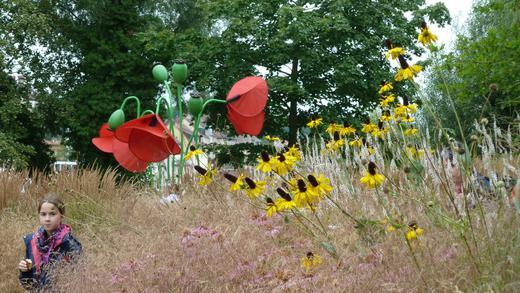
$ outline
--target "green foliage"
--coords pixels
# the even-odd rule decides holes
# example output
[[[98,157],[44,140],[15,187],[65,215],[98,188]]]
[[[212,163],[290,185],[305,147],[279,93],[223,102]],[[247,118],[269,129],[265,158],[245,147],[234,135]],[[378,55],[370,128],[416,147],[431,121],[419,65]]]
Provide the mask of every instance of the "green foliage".
[[[45,16],[38,11],[33,1],[21,0],[14,1],[3,1],[0,5],[0,56],[0,167],[7,167],[22,168],[29,167],[43,169],[49,165],[53,160],[49,147],[43,141],[46,131],[44,115],[39,107],[31,105],[30,100],[38,101],[39,93],[33,89],[31,83],[26,80],[15,81],[9,74],[17,72],[13,69],[22,67],[19,71],[23,74],[23,68],[20,64],[27,62],[31,46],[36,45],[38,39],[46,34],[48,27]]]
[[[32,106],[28,101],[30,94],[26,86],[16,83],[13,78],[6,74],[3,69],[3,64],[0,62],[0,167],[11,167],[18,168],[30,167],[43,169],[51,163],[53,159],[50,153],[49,147],[44,142],[44,129],[40,115],[31,108]]]
[[[118,108],[125,97],[132,95],[139,97],[144,104],[143,108],[151,108],[153,98],[157,92],[157,85],[152,78],[151,71],[154,60],[147,59],[135,36],[155,20],[152,16],[141,13],[147,7],[144,1],[56,1],[49,3],[41,3],[41,8],[54,24],[53,33],[59,35],[60,39],[47,39],[48,45],[52,50],[70,49],[71,56],[62,55],[62,58],[76,58],[76,62],[58,73],[67,81],[67,87],[63,89],[62,96],[52,99],[61,105],[59,116],[67,143],[72,146],[79,160],[83,163],[96,161],[102,165],[117,165],[112,157],[100,153],[91,143],[91,139],[96,136],[102,123],[106,122],[111,113]],[[129,102],[124,111],[128,120],[136,117],[135,104]]]
[[[252,166],[257,164],[256,160],[261,152],[263,150],[267,148],[266,146],[261,144],[243,143],[231,145],[209,144],[204,146],[207,152],[215,154],[215,158],[218,164],[221,165],[229,164],[236,168],[240,168],[246,165]]]
[[[508,0],[485,0],[477,3],[473,9],[467,32],[458,36],[454,51],[443,55],[439,54],[438,59],[435,63],[430,78],[431,87],[429,93],[434,99],[444,126],[457,130],[456,135],[460,135],[450,100],[453,100],[461,120],[464,133],[469,134],[472,129],[473,122],[482,118],[496,118],[498,125],[503,128],[509,127],[517,116],[520,103],[520,13],[518,1]]]

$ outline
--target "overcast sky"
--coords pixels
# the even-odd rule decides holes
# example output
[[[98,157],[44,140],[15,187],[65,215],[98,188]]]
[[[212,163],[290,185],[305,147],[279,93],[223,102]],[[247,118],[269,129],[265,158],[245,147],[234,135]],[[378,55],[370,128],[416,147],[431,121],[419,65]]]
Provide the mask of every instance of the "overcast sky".
[[[438,2],[442,2],[449,10],[452,21],[451,25],[443,28],[432,26],[432,30],[438,35],[440,44],[445,44],[448,48],[455,39],[455,30],[462,27],[467,19],[469,13],[471,9],[472,4],[473,0],[426,0],[427,5],[433,4]]]

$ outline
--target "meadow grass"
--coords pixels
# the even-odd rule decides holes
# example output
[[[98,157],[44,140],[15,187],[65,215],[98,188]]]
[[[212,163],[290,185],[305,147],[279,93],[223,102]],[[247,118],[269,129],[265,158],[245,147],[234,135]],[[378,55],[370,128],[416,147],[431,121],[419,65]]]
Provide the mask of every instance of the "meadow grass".
[[[472,156],[470,171],[465,169],[464,160],[467,154],[455,155],[456,169],[450,169],[438,153],[425,144],[425,154],[420,157],[409,156],[396,142],[390,158],[384,147],[373,140],[375,153],[369,154],[366,147],[356,150],[347,147],[341,151],[323,153],[326,142],[318,138],[308,146],[301,161],[290,176],[321,173],[331,180],[332,193],[311,208],[302,208],[276,213],[271,217],[266,216],[265,196],[276,198],[276,188],[283,185],[284,180],[272,174],[263,174],[255,170],[241,170],[252,178],[267,180],[267,187],[262,196],[251,199],[242,190],[229,192],[229,183],[218,173],[208,186],[200,186],[196,175],[186,177],[180,188],[180,201],[165,205],[160,202],[161,195],[153,189],[128,182],[117,182],[115,172],[89,169],[49,176],[34,174],[31,184],[25,183],[28,173],[6,172],[0,173],[2,188],[0,224],[4,238],[0,267],[0,292],[22,292],[17,279],[17,264],[24,255],[22,236],[37,229],[37,201],[46,193],[52,191],[59,193],[66,204],[66,221],[83,244],[83,254],[75,265],[61,267],[55,281],[55,290],[65,292],[262,292],[266,291],[377,292],[516,292],[520,289],[520,263],[519,212],[511,202],[510,189],[503,181],[506,176],[518,177],[518,151],[513,145],[491,154],[484,138],[479,147],[486,153]],[[359,182],[369,160],[377,162],[378,171],[386,177],[384,183],[376,188],[367,188]],[[406,240],[410,222],[415,222],[424,232],[419,237]],[[305,268],[302,264],[309,252],[321,258],[321,263]],[[491,180],[490,188],[484,190],[472,171],[487,175]],[[463,193],[456,194],[457,184],[462,184]],[[457,183],[455,170],[459,172],[461,182]]]

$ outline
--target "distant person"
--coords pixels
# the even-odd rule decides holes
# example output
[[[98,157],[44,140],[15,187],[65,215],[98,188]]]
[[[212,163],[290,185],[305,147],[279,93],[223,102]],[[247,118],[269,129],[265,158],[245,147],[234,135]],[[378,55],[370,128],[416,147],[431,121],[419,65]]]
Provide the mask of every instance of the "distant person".
[[[38,207],[39,221],[41,226],[34,232],[24,237],[24,241],[26,249],[26,255],[24,260],[21,260],[18,266],[20,273],[19,279],[22,286],[28,290],[51,290],[52,274],[57,264],[61,261],[69,261],[81,253],[82,248],[80,242],[71,235],[71,227],[62,223],[65,212],[65,208],[63,203],[55,194],[50,193],[41,200]]]

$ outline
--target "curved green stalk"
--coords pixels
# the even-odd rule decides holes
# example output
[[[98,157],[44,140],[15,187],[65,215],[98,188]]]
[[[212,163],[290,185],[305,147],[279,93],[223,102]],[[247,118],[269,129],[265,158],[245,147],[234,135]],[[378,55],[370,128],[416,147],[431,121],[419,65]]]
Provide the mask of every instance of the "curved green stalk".
[[[180,135],[180,142],[181,154],[179,166],[179,183],[183,175],[184,167],[184,154],[186,150],[187,152],[188,146],[183,152],[184,144],[184,137],[182,129],[183,125],[183,121],[182,100],[182,86],[181,84],[177,84],[177,106],[179,123]]]
[[[173,112],[171,102],[173,96],[172,94],[167,80],[164,80],[164,85],[166,92],[168,96],[168,100],[166,100],[166,104],[168,104],[168,111],[169,129],[173,137],[175,137],[174,123],[173,116]],[[175,177],[175,159],[171,160],[170,155],[167,160],[167,171],[168,173],[167,177],[169,181],[170,179],[170,169],[171,171],[171,175],[174,179]],[[161,95],[160,99],[164,99]]]
[[[147,114],[156,114],[151,110],[146,110],[142,112],[141,115],[142,116],[146,115]]]
[[[158,115],[160,113],[160,109],[161,101],[164,101],[167,107],[169,120],[169,127],[172,134],[173,136],[173,121],[172,123],[173,117],[173,111],[169,102],[169,101],[164,98],[165,97],[160,96],[157,101],[156,104],[156,109],[155,113]],[[170,171],[173,170],[172,175],[173,177],[174,175],[174,168],[170,169],[170,158],[168,155],[167,164],[167,180],[170,181],[171,179],[170,175]]]
[[[129,100],[133,100],[135,101],[137,105],[135,106],[137,107],[136,116],[138,117],[142,116],[140,115],[141,109],[141,103],[139,99],[135,96],[128,96],[128,97],[124,99],[121,105],[120,109],[123,110],[123,109],[126,105],[126,104]]]
[[[211,103],[222,103],[226,105],[227,101],[218,99],[210,99],[205,102],[204,103],[201,110],[197,116],[197,117],[194,123],[194,130],[187,144],[189,146],[193,140],[194,136],[196,139],[196,146],[198,149],[198,131],[201,117],[207,105]],[[186,150],[190,148],[188,146]]]

